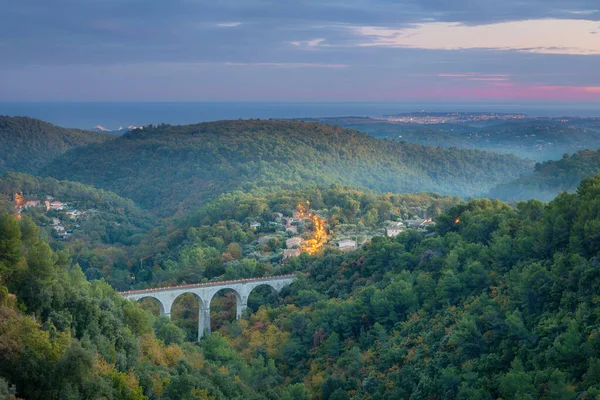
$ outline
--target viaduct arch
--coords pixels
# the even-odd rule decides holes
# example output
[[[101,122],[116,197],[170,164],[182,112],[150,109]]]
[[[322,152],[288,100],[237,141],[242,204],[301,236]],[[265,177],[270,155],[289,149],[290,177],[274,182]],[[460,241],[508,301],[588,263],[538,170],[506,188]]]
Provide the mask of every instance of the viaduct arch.
[[[210,334],[210,307],[211,301],[215,294],[221,290],[226,289],[230,289],[235,293],[236,301],[236,318],[240,318],[247,307],[248,298],[251,292],[256,288],[260,286],[265,285],[272,287],[276,292],[280,292],[282,288],[290,284],[297,276],[293,274],[284,275],[245,279],[204,283],[157,288],[120,292],[119,294],[124,298],[136,301],[149,297],[155,299],[159,302],[160,314],[170,316],[172,304],[181,294],[192,293],[199,299],[199,315],[198,340],[205,335]]]

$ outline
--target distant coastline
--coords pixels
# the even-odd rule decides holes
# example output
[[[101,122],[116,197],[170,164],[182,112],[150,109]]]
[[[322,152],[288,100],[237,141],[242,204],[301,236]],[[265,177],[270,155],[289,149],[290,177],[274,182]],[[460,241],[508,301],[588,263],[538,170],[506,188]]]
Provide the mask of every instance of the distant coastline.
[[[578,116],[585,117],[600,116],[600,103],[536,103],[464,102],[399,102],[395,103],[373,102],[190,102],[0,102],[0,115],[19,116],[27,116],[44,120],[64,127],[86,129],[91,129],[99,125],[115,131],[121,126],[139,126],[164,123],[171,124],[189,124],[217,120],[247,118],[274,119],[314,117],[367,116],[377,116],[426,110],[440,112],[515,112],[527,114],[531,116]]]

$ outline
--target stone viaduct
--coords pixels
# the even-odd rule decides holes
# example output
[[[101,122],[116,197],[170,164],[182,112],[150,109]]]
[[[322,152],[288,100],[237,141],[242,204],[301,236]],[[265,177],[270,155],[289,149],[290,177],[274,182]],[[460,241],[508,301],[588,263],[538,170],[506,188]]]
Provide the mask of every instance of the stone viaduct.
[[[122,297],[136,301],[146,298],[153,298],[158,301],[160,309],[160,314],[170,316],[172,304],[181,294],[192,293],[199,299],[199,315],[198,340],[205,334],[210,334],[210,304],[214,295],[221,290],[226,289],[230,289],[235,293],[237,309],[236,310],[236,318],[240,318],[243,312],[247,307],[248,298],[251,292],[259,286],[266,285],[272,287],[276,292],[280,292],[283,287],[290,284],[297,276],[294,274],[276,276],[204,283],[129,291],[119,293]]]

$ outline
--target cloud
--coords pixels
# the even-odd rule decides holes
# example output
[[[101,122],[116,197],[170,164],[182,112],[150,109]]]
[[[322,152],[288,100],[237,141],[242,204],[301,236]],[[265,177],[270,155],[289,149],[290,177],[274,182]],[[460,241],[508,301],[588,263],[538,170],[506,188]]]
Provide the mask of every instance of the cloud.
[[[439,77],[463,78],[482,78],[480,79],[489,78],[506,78],[510,76],[509,74],[496,74],[484,73],[469,72],[465,73],[439,73],[435,75]]]
[[[345,64],[335,64],[313,63],[289,62],[226,62],[221,65],[230,66],[239,66],[262,67],[285,68],[332,68],[337,69],[346,68],[349,66]]]
[[[225,22],[221,23],[217,23],[216,26],[219,27],[237,27],[241,25],[243,23],[239,22]]]
[[[510,79],[506,78],[469,78],[466,80],[473,81],[481,81],[485,82],[494,81],[507,81]]]
[[[316,39],[304,41],[292,41],[291,43],[293,46],[300,47],[315,48],[320,47],[323,42],[325,42],[325,38],[318,38]]]
[[[384,27],[368,26],[352,27],[348,28],[361,39],[357,46],[371,46],[401,48],[417,48],[435,50],[449,50],[486,49],[544,54],[600,55],[600,41],[591,34],[598,27],[598,23],[594,21],[578,20],[532,20],[530,21],[516,21],[474,26],[457,23],[428,23],[416,24],[409,27],[397,29]]]
[[[593,15],[600,12],[600,10],[596,9],[594,10],[564,10],[564,12],[568,14],[579,15]]]
[[[414,98],[425,99],[469,99],[492,100],[543,100],[543,101],[560,99],[562,101],[588,101],[595,102],[600,101],[600,87],[594,86],[556,86],[534,85],[521,85],[509,83],[493,83],[489,85],[481,87],[461,87],[428,89],[412,91],[406,94]]]
[[[321,98],[349,100],[396,99],[402,94],[421,89],[488,87],[506,90],[533,84],[551,87],[596,87],[600,81],[600,58],[596,47],[600,30],[599,0],[259,0],[143,0],[116,0],[28,0],[13,2],[0,15],[0,98],[10,101],[13,96],[50,99],[61,94],[63,99],[80,92],[77,98],[95,99],[125,96],[145,98],[137,87],[156,88],[152,98],[159,99],[162,92],[170,94],[168,99],[192,98],[207,85],[213,89],[202,98],[255,98],[253,93],[271,84],[271,92],[263,92],[263,100],[272,92],[280,99],[300,93]],[[60,83],[53,86],[46,82],[48,76]],[[592,54],[584,59],[579,54]]]

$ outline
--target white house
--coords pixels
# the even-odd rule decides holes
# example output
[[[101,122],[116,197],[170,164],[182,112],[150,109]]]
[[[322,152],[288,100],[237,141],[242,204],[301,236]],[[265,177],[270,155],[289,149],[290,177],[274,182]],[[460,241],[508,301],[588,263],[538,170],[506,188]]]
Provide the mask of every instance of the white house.
[[[292,257],[296,257],[300,256],[301,252],[302,252],[301,249],[285,249],[283,253],[283,256],[284,260],[287,260]]]
[[[352,239],[344,239],[338,242],[338,247],[342,250],[351,250],[356,249],[357,245],[356,241]]]
[[[63,210],[65,205],[65,204],[59,201],[54,201],[50,202],[49,206],[51,210]]]
[[[287,240],[286,241],[286,245],[288,249],[291,249],[295,247],[301,247],[304,243],[304,239],[300,237],[294,237]]]
[[[254,230],[255,230],[260,227],[261,227],[261,224],[258,222],[254,222],[250,224],[250,228]]]
[[[392,224],[386,228],[386,236],[389,237],[394,237],[405,231],[405,228],[402,223],[395,223],[393,224]]]

